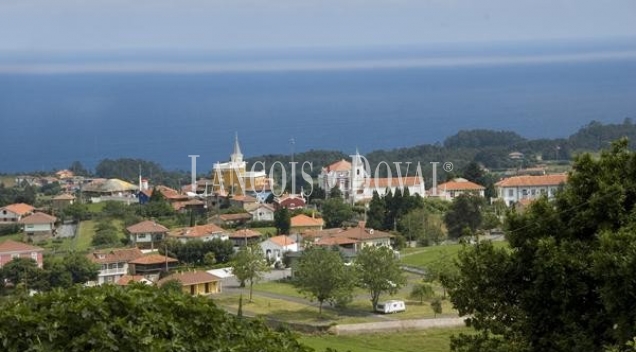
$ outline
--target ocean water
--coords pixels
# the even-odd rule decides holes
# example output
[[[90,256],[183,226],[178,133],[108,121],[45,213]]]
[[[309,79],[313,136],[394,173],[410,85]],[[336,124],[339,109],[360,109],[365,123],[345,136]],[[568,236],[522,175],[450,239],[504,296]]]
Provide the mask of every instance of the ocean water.
[[[0,74],[0,172],[60,169],[77,159],[92,168],[103,158],[134,157],[157,161],[168,168],[190,170],[190,154],[200,155],[199,170],[210,170],[213,162],[226,160],[231,152],[234,134],[238,133],[245,157],[274,153],[288,153],[312,149],[341,150],[348,153],[358,148],[361,152],[439,142],[462,129],[484,128],[515,131],[528,138],[566,137],[590,121],[619,122],[626,117],[636,117],[636,59],[585,62],[488,65],[476,66],[288,71],[213,73],[112,73]]]

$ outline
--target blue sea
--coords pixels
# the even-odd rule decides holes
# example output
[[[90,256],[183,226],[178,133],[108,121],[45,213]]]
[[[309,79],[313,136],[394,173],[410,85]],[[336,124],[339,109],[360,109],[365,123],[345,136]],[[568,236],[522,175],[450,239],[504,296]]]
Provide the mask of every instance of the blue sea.
[[[105,72],[18,73],[6,72],[0,74],[0,172],[22,172],[66,167],[76,159],[92,168],[103,158],[134,157],[157,161],[167,168],[190,170],[190,155],[199,155],[199,170],[209,170],[214,162],[228,159],[236,132],[246,157],[272,153],[289,153],[313,149],[340,150],[350,154],[357,148],[362,152],[440,142],[460,130],[479,128],[515,131],[528,138],[567,137],[589,121],[620,122],[626,117],[636,117],[636,58],[476,65],[439,65],[412,67],[359,67],[334,69],[256,70],[221,72]]]

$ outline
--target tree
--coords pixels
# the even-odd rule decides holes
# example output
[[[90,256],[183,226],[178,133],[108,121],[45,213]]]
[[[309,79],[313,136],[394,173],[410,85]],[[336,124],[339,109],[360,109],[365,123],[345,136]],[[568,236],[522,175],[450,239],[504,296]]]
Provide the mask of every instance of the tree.
[[[352,270],[346,266],[339,252],[321,247],[314,246],[304,251],[295,267],[294,284],[300,292],[304,293],[312,299],[318,300],[319,306],[319,316],[322,315],[323,302],[330,302],[333,304],[344,299],[351,298],[354,282]]]
[[[253,284],[262,278],[262,273],[270,270],[265,257],[259,245],[254,245],[254,246],[242,248],[236,253],[232,262],[232,267],[233,273],[239,281],[242,287],[244,287],[245,283],[249,281],[249,301],[252,302]]]
[[[279,209],[274,212],[274,224],[276,228],[278,235],[283,234],[288,235],[291,227],[291,214],[287,208],[284,207]]]
[[[426,283],[423,283],[425,282],[414,285],[411,292],[409,296],[412,299],[419,300],[421,305],[422,303],[423,305],[423,301],[430,298],[434,296],[434,293],[433,288],[430,284]]]
[[[100,267],[92,262],[85,256],[75,252],[71,253],[63,257],[44,256],[44,270],[43,274],[49,286],[45,289],[58,288],[56,287],[66,288],[76,284],[83,284],[97,279]]]
[[[15,285],[22,283],[28,288],[36,288],[40,285],[39,281],[42,277],[40,268],[38,268],[36,261],[30,258],[25,258],[19,257],[13,259],[2,267],[2,277]]]
[[[343,194],[339,187],[336,185],[331,189],[329,194],[329,198],[342,198],[343,196]]]
[[[68,206],[63,209],[63,215],[66,217],[71,219],[76,222],[82,221],[88,219],[90,215],[87,204],[76,202]]]
[[[444,217],[444,221],[448,230],[449,237],[456,239],[462,236],[465,228],[469,229],[471,233],[474,233],[482,223],[482,215],[481,208],[484,202],[483,198],[477,195],[469,194],[464,193],[455,198],[452,203],[450,208]]]
[[[116,245],[120,243],[119,236],[117,227],[111,222],[107,220],[102,221],[98,222],[95,228],[95,234],[92,240],[92,245],[97,247],[102,246],[107,247]]]
[[[368,291],[373,308],[377,305],[380,295],[383,293],[395,294],[398,290],[406,284],[406,279],[399,265],[399,261],[389,247],[382,246],[378,247],[372,246],[365,246],[359,253],[356,259],[355,264],[358,280],[358,285]]]
[[[80,161],[73,161],[69,167],[68,166],[68,170],[72,172],[75,176],[89,176],[89,172],[88,171],[83,165]]]
[[[8,352],[37,351],[61,352],[72,351],[219,351],[308,352],[312,350],[297,342],[293,334],[285,330],[278,332],[270,330],[262,321],[236,318],[217,307],[213,300],[160,289],[149,285],[138,284],[128,287],[102,286],[89,288],[78,286],[64,290],[56,290],[39,295],[15,297],[0,302],[0,335],[2,339],[2,350]]]
[[[481,184],[482,180],[483,180],[484,174],[482,169],[477,162],[472,161],[466,165],[462,172],[462,177],[472,182],[476,183]]]
[[[380,197],[376,190],[375,192],[374,190],[372,198],[369,204],[369,207],[367,215],[366,227],[374,229],[383,230],[384,226],[386,210],[386,206],[384,202],[384,199]]]
[[[439,298],[435,298],[430,304],[431,307],[434,313],[434,317],[435,319],[437,315],[442,313],[442,302]]]
[[[626,139],[613,144],[611,150],[602,152],[598,159],[586,154],[577,157],[566,184],[553,201],[544,198],[536,201],[523,213],[511,212],[507,220],[507,236],[511,249],[495,248],[489,241],[465,248],[460,253],[458,263],[458,275],[448,281],[451,302],[462,316],[471,316],[470,323],[479,332],[473,336],[461,335],[452,339],[452,351],[600,351],[616,345],[622,350],[636,335],[636,309],[632,292],[636,292],[636,216],[636,154],[628,150]]]
[[[325,227],[330,228],[341,227],[343,223],[352,219],[354,213],[350,205],[346,204],[341,198],[331,198],[324,201],[322,207],[322,215],[325,222]]]

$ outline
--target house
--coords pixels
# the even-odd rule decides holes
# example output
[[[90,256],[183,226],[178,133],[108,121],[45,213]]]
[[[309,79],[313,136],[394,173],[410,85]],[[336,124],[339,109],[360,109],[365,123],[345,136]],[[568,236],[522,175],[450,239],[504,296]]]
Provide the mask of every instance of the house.
[[[211,218],[211,222],[217,225],[225,227],[235,227],[244,224],[252,219],[252,215],[249,213],[237,213],[233,214],[224,214],[216,215]]]
[[[120,201],[128,204],[132,204],[138,201],[136,195],[139,189],[137,186],[119,179],[94,179],[87,184],[82,186],[81,191],[83,197],[93,203],[97,203],[110,200],[113,201]]]
[[[474,194],[483,197],[485,196],[485,187],[467,180],[463,178],[454,178],[454,179],[438,185],[436,190],[431,190],[428,196],[433,196],[443,200],[452,201],[456,197],[462,194]]]
[[[154,279],[153,281],[157,280],[162,272],[166,273],[176,269],[178,266],[178,260],[173,258],[161,255],[156,253],[154,254],[144,255],[133,260],[128,263],[129,267],[129,273],[132,275],[141,275],[149,279]]]
[[[76,198],[73,195],[66,193],[59,195],[52,198],[51,202],[52,208],[58,211],[64,210],[67,207],[73,204],[74,204]]]
[[[55,234],[56,230],[55,223],[57,218],[48,214],[40,212],[36,212],[22,219],[18,222],[24,227],[24,235],[23,240],[26,242],[36,243],[41,241],[45,241],[51,238]]]
[[[314,217],[310,217],[304,214],[300,214],[291,218],[291,222],[290,231],[292,233],[302,233],[306,231],[318,230],[322,230],[324,223],[323,219],[317,219]]]
[[[190,240],[194,240],[209,241],[214,239],[227,240],[229,239],[229,232],[226,230],[216,225],[212,224],[208,224],[206,225],[198,225],[198,226],[182,228],[171,231],[168,235],[170,238],[174,238],[184,243]]]
[[[192,210],[200,212],[204,210],[205,206],[205,202],[197,199],[193,199],[189,196],[174,189],[161,185],[156,186],[151,189],[147,189],[145,178],[141,182],[142,188],[137,196],[140,204],[147,204],[152,196],[153,192],[160,192],[168,203],[172,206],[175,211],[179,212],[183,212],[188,210]]]
[[[367,228],[361,226],[344,229],[339,228],[310,232],[306,234],[307,242],[314,245],[333,247],[337,246],[343,252],[353,254],[367,246],[384,246],[391,247],[391,241],[394,236],[389,233]]]
[[[0,223],[17,223],[24,217],[29,215],[33,213],[35,209],[33,206],[23,203],[17,203],[15,204],[11,204],[0,208]]]
[[[299,250],[299,246],[297,242],[289,236],[284,235],[280,235],[269,238],[259,244],[265,255],[267,259],[276,262],[280,262],[286,252],[295,252]]]
[[[231,207],[239,208],[247,210],[249,207],[257,203],[258,199],[249,195],[235,195],[228,199]]]
[[[252,215],[252,221],[274,221],[275,208],[268,204],[261,203],[250,209],[248,208],[249,213]]]
[[[16,258],[29,258],[34,260],[39,268],[43,268],[43,255],[44,249],[36,246],[34,246],[24,243],[11,240],[6,240],[0,244],[0,268],[4,267],[7,263]]]
[[[352,187],[350,186],[351,176],[352,164],[344,159],[340,160],[322,168],[321,172],[318,177],[318,181],[319,187],[327,191],[331,190],[333,187],[337,187],[341,190],[348,190]]]
[[[278,209],[286,208],[290,210],[301,209],[305,208],[306,201],[302,194],[285,194],[280,197],[274,197],[274,206]]]
[[[242,230],[237,230],[230,234],[229,238],[232,242],[235,248],[238,248],[251,245],[251,244],[258,243],[263,235],[259,232],[249,229],[240,229]]]
[[[528,199],[532,200],[537,199],[544,195],[550,198],[554,197],[559,188],[567,181],[567,174],[548,174],[550,175],[530,176],[532,175],[519,176],[515,176],[503,179],[495,184],[497,196],[510,206],[524,199]]]
[[[107,283],[115,283],[125,275],[129,274],[129,262],[143,256],[143,253],[137,248],[126,248],[124,249],[116,249],[95,251],[87,255],[88,259],[92,262],[100,266],[97,281],[87,283],[88,286],[101,285]]]
[[[195,271],[193,272],[189,272],[175,273],[160,280],[157,283],[160,287],[171,281],[178,281],[182,286],[183,292],[193,295],[207,295],[221,293],[222,289],[221,278],[215,276],[204,271]]]
[[[129,235],[129,239],[132,244],[140,248],[147,249],[155,249],[167,236],[169,230],[165,227],[153,221],[146,220],[126,228]]]
[[[141,275],[125,275],[120,278],[120,279],[116,281],[116,285],[122,286],[126,286],[133,283],[141,283],[147,285],[152,285],[153,283],[152,281],[148,279]]]

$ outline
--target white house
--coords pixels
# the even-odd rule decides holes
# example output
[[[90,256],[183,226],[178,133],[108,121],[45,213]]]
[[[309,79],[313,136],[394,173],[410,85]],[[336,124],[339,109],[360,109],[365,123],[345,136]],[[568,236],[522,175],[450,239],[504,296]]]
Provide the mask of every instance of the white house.
[[[283,235],[272,237],[258,244],[259,245],[268,259],[277,262],[282,261],[285,252],[298,252],[298,244],[293,238]]]
[[[57,218],[48,214],[39,212],[36,212],[21,219],[19,222],[24,228],[24,241],[33,243],[46,240],[50,238],[54,235],[56,230],[55,225]]]
[[[155,249],[159,243],[165,239],[169,230],[165,227],[153,221],[144,221],[127,227],[130,242],[138,247],[146,249]]]
[[[29,215],[33,213],[35,209],[33,206],[23,203],[17,203],[15,204],[11,204],[0,208],[0,223],[17,223],[24,217]]]
[[[214,224],[208,224],[204,225],[198,225],[198,226],[182,228],[171,231],[168,235],[169,237],[177,239],[184,243],[190,240],[210,241],[214,239],[229,240],[229,232],[226,230]]]
[[[420,176],[379,178],[371,177],[371,170],[368,169],[363,157],[356,150],[356,154],[352,156],[352,162],[342,160],[323,168],[319,177],[319,186],[327,191],[336,186],[340,189],[350,202],[357,202],[371,199],[375,190],[380,196],[384,196],[390,189],[393,193],[397,187],[403,192],[408,189],[410,195],[418,194],[424,198],[426,194],[424,179]]]
[[[428,196],[438,197],[438,198],[443,200],[452,201],[456,197],[462,194],[475,194],[484,197],[485,195],[485,187],[467,180],[463,178],[455,178],[449,181],[438,185],[436,189],[429,190]]]
[[[125,249],[119,249],[105,250],[93,252],[87,255],[88,259],[99,266],[99,272],[97,281],[87,283],[88,286],[101,285],[107,283],[117,283],[123,276],[128,275],[129,271],[128,263],[143,256],[143,253],[137,248],[127,248]]]
[[[499,199],[503,199],[507,205],[512,205],[522,200],[533,200],[545,195],[549,198],[553,198],[559,188],[567,181],[567,174],[551,174],[551,175],[529,176],[531,175],[521,176],[516,176],[503,179],[495,184],[496,191]]]
[[[261,203],[254,207],[250,210],[248,210],[252,217],[252,221],[273,221],[274,217],[275,209],[268,204]]]

